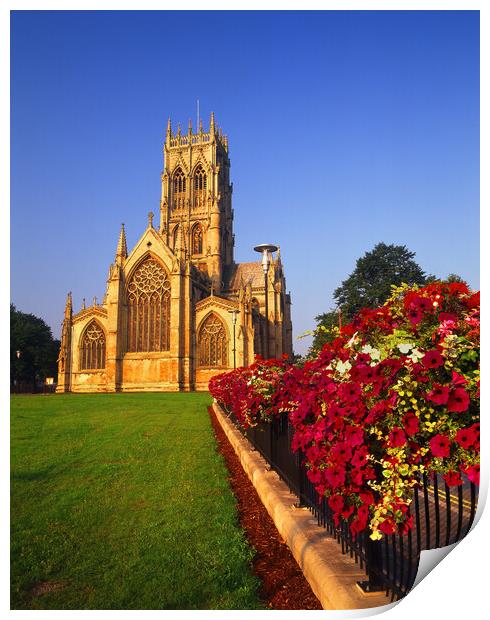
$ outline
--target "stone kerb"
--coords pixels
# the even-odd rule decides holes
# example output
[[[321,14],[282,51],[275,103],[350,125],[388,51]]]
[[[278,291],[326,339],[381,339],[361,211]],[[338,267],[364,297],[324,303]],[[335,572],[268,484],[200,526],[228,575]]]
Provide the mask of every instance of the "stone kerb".
[[[394,606],[382,592],[365,596],[355,583],[366,579],[365,572],[347,555],[343,555],[337,542],[320,527],[307,509],[294,507],[295,497],[276,473],[267,469],[267,463],[234,426],[218,404],[214,402],[213,407],[219,422],[239,458],[242,465],[283,539],[288,546],[315,594],[324,609],[339,610],[371,608],[383,606],[384,611]]]

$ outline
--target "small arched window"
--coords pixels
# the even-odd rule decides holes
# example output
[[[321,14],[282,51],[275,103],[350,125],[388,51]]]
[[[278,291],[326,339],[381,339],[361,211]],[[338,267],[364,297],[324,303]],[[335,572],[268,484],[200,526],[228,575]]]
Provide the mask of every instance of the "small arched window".
[[[184,173],[180,167],[178,167],[175,172],[173,178],[173,208],[175,209],[183,207],[185,203],[186,185],[186,178]]]
[[[203,234],[202,227],[199,223],[194,226],[192,230],[192,255],[199,255],[203,253]]]
[[[194,207],[203,207],[205,204],[207,184],[207,177],[205,171],[200,163],[194,171]]]
[[[202,367],[227,367],[227,346],[226,333],[224,325],[220,318],[213,313],[206,318],[199,331],[198,336],[198,365]]]
[[[106,340],[104,331],[96,321],[92,320],[83,332],[80,343],[80,370],[96,370],[105,368],[106,344]]]

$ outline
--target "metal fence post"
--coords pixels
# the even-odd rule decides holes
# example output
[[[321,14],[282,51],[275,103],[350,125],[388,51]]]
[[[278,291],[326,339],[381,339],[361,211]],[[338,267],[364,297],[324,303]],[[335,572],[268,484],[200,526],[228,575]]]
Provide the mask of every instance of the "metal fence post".
[[[365,544],[365,556],[366,568],[368,579],[367,581],[357,582],[360,588],[367,593],[382,591],[387,587],[383,582],[382,573],[382,550],[380,541],[373,541],[366,533]]]

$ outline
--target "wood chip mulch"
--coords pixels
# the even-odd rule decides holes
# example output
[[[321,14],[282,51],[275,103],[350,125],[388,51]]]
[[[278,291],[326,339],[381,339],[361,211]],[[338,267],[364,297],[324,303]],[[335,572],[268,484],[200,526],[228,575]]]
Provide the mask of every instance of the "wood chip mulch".
[[[232,490],[237,500],[240,523],[244,530],[249,542],[255,550],[253,565],[254,573],[260,578],[262,585],[260,591],[261,600],[272,610],[318,610],[322,608],[286,544],[285,544],[242,466],[235,452],[214,413],[213,408],[209,407],[209,412],[219,451],[224,458],[229,472],[229,479]]]

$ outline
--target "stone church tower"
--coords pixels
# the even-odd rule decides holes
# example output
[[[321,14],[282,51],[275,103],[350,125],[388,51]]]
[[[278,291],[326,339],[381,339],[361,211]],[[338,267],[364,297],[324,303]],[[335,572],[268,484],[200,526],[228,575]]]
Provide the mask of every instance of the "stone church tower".
[[[137,244],[128,255],[124,224],[121,229],[114,260],[109,269],[106,293],[102,304],[83,305],[80,312],[73,314],[71,292],[66,303],[58,365],[58,392],[85,392],[206,390],[209,379],[214,375],[253,362],[255,354],[264,354],[267,350],[265,339],[267,331],[269,357],[292,356],[292,328],[290,314],[290,296],[287,292],[280,252],[271,257],[266,286],[261,262],[234,263],[233,211],[231,204],[232,190],[228,141],[211,115],[209,132],[203,132],[202,121],[195,134],[190,123],[186,135],[180,129],[173,133],[169,119],[165,141],[159,228],[155,228],[153,214],[149,212],[147,227]],[[265,316],[266,289],[269,317]]]

